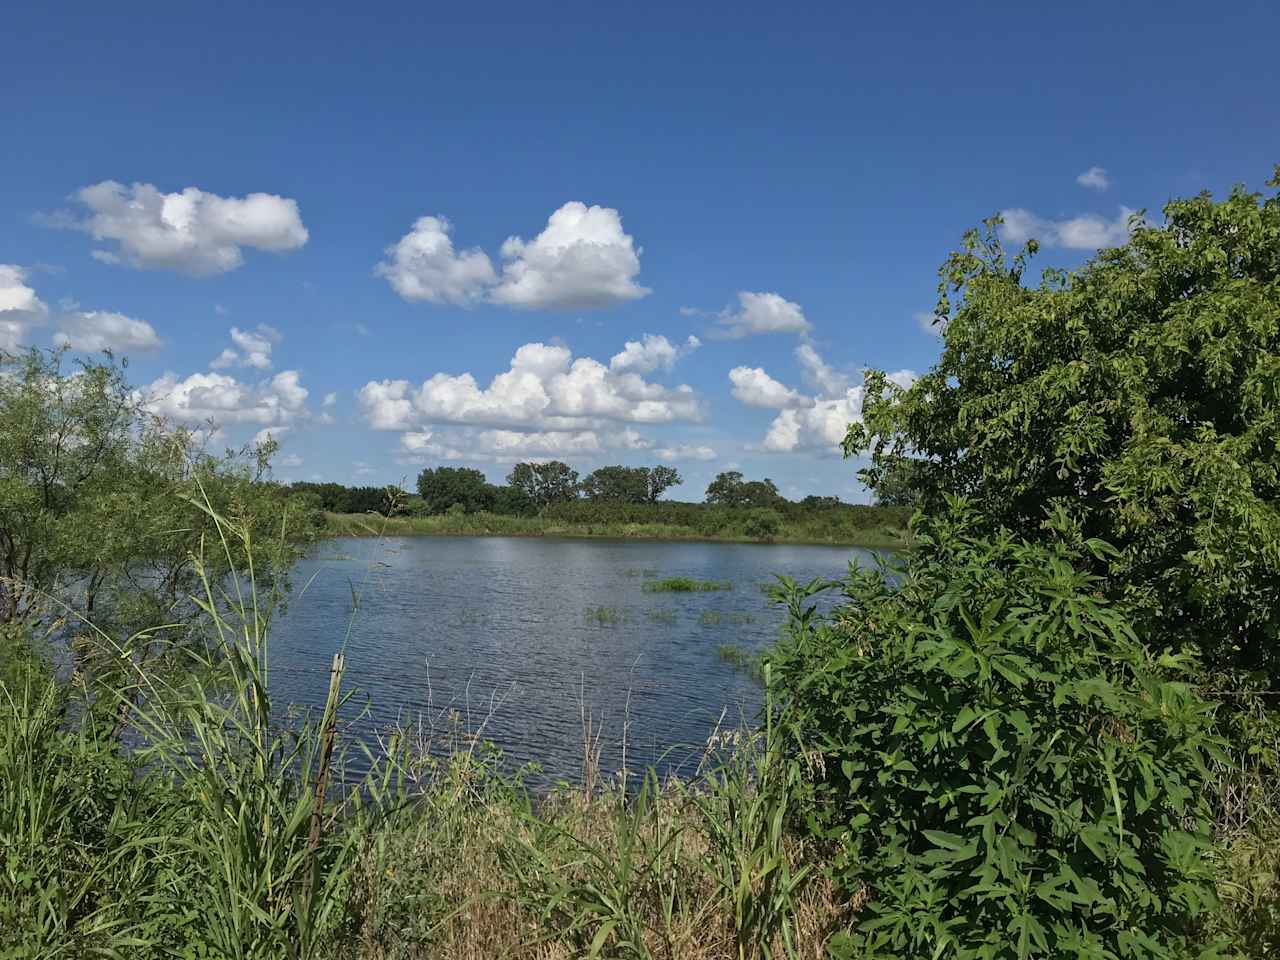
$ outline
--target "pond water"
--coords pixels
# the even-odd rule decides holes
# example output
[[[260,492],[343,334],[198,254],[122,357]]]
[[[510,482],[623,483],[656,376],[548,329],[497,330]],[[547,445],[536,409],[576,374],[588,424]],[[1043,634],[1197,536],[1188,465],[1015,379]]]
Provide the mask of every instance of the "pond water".
[[[848,547],[482,537],[412,537],[326,540],[296,570],[295,586],[308,585],[272,628],[272,692],[276,700],[314,707],[323,704],[331,655],[346,641],[345,689],[357,689],[361,696],[346,712],[348,734],[366,739],[400,721],[443,729],[452,710],[464,726],[496,744],[510,766],[536,761],[547,778],[576,780],[582,772],[587,717],[606,774],[625,766],[633,770],[652,764],[665,771],[689,770],[717,725],[733,728],[754,716],[763,699],[759,683],[720,658],[721,644],[756,652],[775,640],[785,616],[759,588],[779,572],[799,579],[840,577],[853,564],[873,563],[872,553]],[[730,582],[733,589],[698,593],[645,592],[645,582],[675,576]]]

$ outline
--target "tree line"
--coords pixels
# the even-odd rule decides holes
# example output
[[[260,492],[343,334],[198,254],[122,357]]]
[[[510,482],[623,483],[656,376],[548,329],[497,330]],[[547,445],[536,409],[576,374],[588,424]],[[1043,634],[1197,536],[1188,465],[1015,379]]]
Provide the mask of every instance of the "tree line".
[[[441,466],[422,470],[416,481],[416,495],[395,486],[346,486],[336,483],[296,482],[289,489],[312,498],[318,509],[336,513],[380,513],[384,515],[431,515],[452,512],[529,516],[546,513],[549,508],[580,503],[622,506],[636,506],[673,502],[663,500],[663,494],[684,481],[676,468],[665,465],[632,467],[621,465],[603,466],[583,476],[563,461],[517,462],[502,485],[490,483],[482,471],[474,468]],[[706,489],[702,504],[685,503],[681,505],[774,510],[785,514],[852,507],[836,496],[811,494],[795,502],[783,496],[772,479],[747,480],[739,470],[718,473]],[[917,479],[910,465],[895,469],[893,478],[881,485],[877,506],[910,507],[916,502]]]

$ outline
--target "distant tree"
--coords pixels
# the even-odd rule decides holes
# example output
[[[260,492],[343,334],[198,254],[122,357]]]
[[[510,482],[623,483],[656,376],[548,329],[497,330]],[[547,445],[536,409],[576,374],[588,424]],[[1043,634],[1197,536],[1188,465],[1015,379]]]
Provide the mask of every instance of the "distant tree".
[[[830,496],[808,495],[800,501],[800,505],[807,509],[814,510],[833,509],[844,505],[840,498],[835,496]]]
[[[719,473],[706,490],[706,502],[719,505],[735,507],[755,507],[764,508],[784,506],[787,502],[781,495],[773,481],[767,478],[759,481],[744,481],[741,473],[736,470]]]
[[[431,514],[443,513],[456,504],[460,505],[465,512],[469,513],[492,509],[494,504],[495,488],[489,484],[481,471],[469,468],[438,467],[423,469],[417,480],[418,491]]]
[[[737,471],[726,471],[718,474],[709,485],[706,491],[705,499],[707,503],[726,506],[734,506],[738,505],[740,490],[744,483],[743,473]]]
[[[581,490],[588,499],[599,502],[613,502],[639,504],[656,502],[667,489],[681,483],[682,479],[675,468],[661,465],[653,467],[626,467],[619,464],[600,468],[587,476],[581,484]]]
[[[521,516],[530,515],[536,512],[535,504],[520,487],[508,484],[500,487],[493,487],[493,512],[505,515]]]
[[[578,473],[561,461],[549,461],[544,463],[526,462],[517,463],[507,478],[508,486],[518,490],[533,507],[539,510],[553,503],[563,502],[576,498],[578,487]]]
[[[583,479],[581,486],[582,492],[590,500],[600,502],[639,503],[649,502],[649,471],[645,468],[634,468],[621,465],[613,465],[599,468]]]
[[[656,502],[668,488],[682,484],[683,480],[675,468],[663,465],[659,465],[647,470],[647,502]]]

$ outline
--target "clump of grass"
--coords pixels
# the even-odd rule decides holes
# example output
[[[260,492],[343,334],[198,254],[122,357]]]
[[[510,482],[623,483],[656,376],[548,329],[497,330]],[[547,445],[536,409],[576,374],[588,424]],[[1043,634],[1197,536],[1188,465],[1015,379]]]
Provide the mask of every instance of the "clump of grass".
[[[644,592],[707,592],[732,590],[732,581],[699,580],[687,577],[672,577],[648,582],[643,585]]]
[[[716,650],[721,661],[746,674],[754,680],[762,681],[764,677],[763,661],[760,654],[751,652],[739,646],[732,644],[720,644]]]
[[[702,626],[717,626],[723,623],[734,625],[743,625],[752,623],[756,620],[753,614],[741,612],[726,612],[715,610],[710,610],[702,612],[699,621]]]
[[[585,618],[600,625],[615,626],[622,622],[624,618],[623,614],[617,607],[598,606],[588,608],[585,612]]]

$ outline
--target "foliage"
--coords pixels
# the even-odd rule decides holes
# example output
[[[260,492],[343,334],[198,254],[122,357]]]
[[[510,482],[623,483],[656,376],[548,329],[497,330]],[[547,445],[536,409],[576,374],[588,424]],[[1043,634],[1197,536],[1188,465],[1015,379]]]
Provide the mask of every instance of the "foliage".
[[[177,666],[176,648],[197,635],[202,613],[191,600],[200,580],[192,558],[204,540],[217,534],[214,523],[193,502],[198,498],[242,519],[250,536],[207,560],[207,570],[215,579],[252,565],[263,594],[279,600],[287,589],[289,569],[320,524],[306,501],[268,481],[274,441],[215,457],[201,448],[194,433],[172,427],[147,413],[125,380],[124,367],[109,355],[66,368],[63,351],[29,351],[16,355],[0,353],[0,623],[20,623],[39,634],[52,633],[69,647],[79,680],[100,696],[93,709],[115,714],[115,733],[123,728],[132,700],[117,697],[120,677]]]
[[[732,507],[777,507],[786,503],[772,480],[745,481],[740,471],[719,472],[707,488],[705,499],[707,503]]]
[[[1080,540],[1100,538],[1118,550],[1090,562],[1108,596],[1122,600],[1172,649],[1185,642],[1200,645],[1210,669],[1257,671],[1267,680],[1280,680],[1280,368],[1280,196],[1265,197],[1237,188],[1218,203],[1207,194],[1166,204],[1163,225],[1139,224],[1126,244],[1101,252],[1077,272],[1045,270],[1038,288],[1024,284],[1026,261],[1036,244],[1009,259],[989,220],[986,233],[972,232],[942,268],[938,316],[945,324],[944,349],[939,363],[904,393],[877,374],[868,376],[864,426],[851,426],[845,451],[873,448],[873,465],[863,476],[877,491],[891,481],[901,457],[910,454],[928,462],[919,477],[925,507],[939,510],[946,492],[962,493],[974,500],[988,530],[1006,528],[1028,539],[1042,538],[1047,512],[1064,510],[1078,526]]]
[[[639,504],[656,502],[666,490],[683,482],[676,468],[661,465],[653,467],[628,467],[620,465],[600,467],[584,478],[580,486],[583,495],[590,501]]]
[[[799,504],[803,509],[810,510],[816,510],[835,509],[845,505],[838,496],[809,495],[800,500]]]
[[[483,473],[477,469],[448,467],[422,469],[417,480],[417,489],[430,514],[444,513],[455,505],[460,505],[465,513],[471,513],[490,510],[494,505],[496,489],[488,483]]]
[[[775,510],[767,508],[756,508],[751,511],[744,524],[743,529],[747,536],[759,539],[772,539],[781,531],[783,522],[780,514]]]
[[[390,516],[396,503],[404,503],[406,499],[404,492],[392,487],[365,486],[349,487],[336,483],[299,482],[291,483],[289,489],[293,492],[313,497],[317,508],[324,511],[340,513],[377,513]]]
[[[750,510],[665,500],[650,504],[599,503],[581,499],[551,505],[535,517],[529,509],[520,514],[467,513],[459,505],[459,513],[392,517],[384,526],[360,515],[327,515],[326,528],[332,536],[375,536],[381,528],[398,535],[464,534],[471,535],[603,537],[618,538],[740,540],[768,539],[794,542],[848,544],[874,548],[902,548],[908,541],[909,509],[852,505],[812,510],[793,503],[776,512],[781,518],[781,529],[765,538],[747,532],[754,513]]]
[[[1191,951],[1194,926],[1215,905],[1210,851],[1212,818],[1205,792],[1209,761],[1225,756],[1212,734],[1213,709],[1188,682],[1195,660],[1183,653],[1150,654],[1138,640],[1124,610],[1098,597],[1099,578],[1083,570],[1082,551],[1064,540],[1035,546],[1005,533],[985,537],[977,515],[954,501],[945,517],[923,523],[903,570],[853,571],[843,586],[848,603],[827,620],[806,601],[825,584],[787,585],[790,633],[769,661],[778,685],[780,729],[788,733],[793,761],[812,778],[803,813],[810,833],[839,850],[835,867],[842,887],[865,904],[855,931],[840,943],[847,956],[1064,957],[1181,957]],[[1111,549],[1093,540],[1085,546],[1096,555]]]
[[[539,463],[525,462],[517,463],[507,478],[507,485],[517,497],[532,505],[534,510],[541,510],[550,504],[575,499],[578,494],[578,473],[561,461],[548,461]],[[499,513],[516,512],[499,508]]]
[[[914,507],[922,505],[923,491],[928,464],[922,460],[905,456],[899,456],[886,461],[875,482],[875,497],[877,505],[895,507]]]

